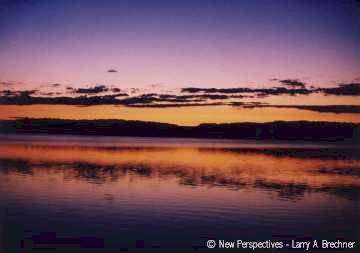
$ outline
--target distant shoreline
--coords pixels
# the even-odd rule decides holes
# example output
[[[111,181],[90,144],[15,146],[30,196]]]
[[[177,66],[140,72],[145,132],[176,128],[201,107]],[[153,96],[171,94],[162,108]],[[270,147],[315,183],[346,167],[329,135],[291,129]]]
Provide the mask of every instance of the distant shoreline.
[[[326,141],[360,143],[360,124],[354,123],[323,122],[297,121],[277,121],[265,123],[253,123],[249,122],[239,123],[213,124],[201,124],[197,126],[182,126],[164,123],[139,121],[117,120],[74,120],[52,119],[41,119],[24,118],[13,120],[0,120],[0,133],[7,134],[18,134],[22,133],[39,134],[50,134],[48,135],[61,134],[99,136],[157,137],[203,138],[218,139],[239,139],[254,140],[315,141]]]

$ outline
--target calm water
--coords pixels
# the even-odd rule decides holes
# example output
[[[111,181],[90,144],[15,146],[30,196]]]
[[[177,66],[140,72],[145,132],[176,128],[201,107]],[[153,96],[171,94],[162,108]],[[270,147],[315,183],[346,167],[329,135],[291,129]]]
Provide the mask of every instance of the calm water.
[[[216,252],[205,248],[208,239],[243,240],[280,240],[286,242],[291,240],[332,239],[355,240],[359,244],[360,234],[360,153],[355,147],[302,143],[263,143],[247,141],[233,141],[178,139],[90,137],[42,136],[27,135],[23,136],[1,136],[0,143],[0,252],[55,252],[105,252],[151,252]],[[269,252],[262,250],[254,252]]]

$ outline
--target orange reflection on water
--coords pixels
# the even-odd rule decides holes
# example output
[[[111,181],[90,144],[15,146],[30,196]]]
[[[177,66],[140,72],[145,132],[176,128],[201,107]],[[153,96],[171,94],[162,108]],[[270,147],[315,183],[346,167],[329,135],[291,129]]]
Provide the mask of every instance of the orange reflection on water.
[[[0,145],[0,158],[27,161],[31,164],[52,163],[57,166],[64,164],[70,168],[74,164],[93,165],[90,173],[99,174],[105,181],[108,177],[114,180],[119,176],[129,172],[148,175],[152,177],[173,176],[191,184],[199,184],[239,186],[243,184],[256,184],[260,183],[305,185],[311,187],[321,187],[334,184],[343,185],[360,185],[360,178],[346,172],[353,172],[360,168],[360,160],[344,160],[332,158],[303,158],[283,155],[279,156],[257,152],[248,152],[224,149],[186,148],[103,148],[72,146],[44,146],[22,145]],[[105,167],[113,166],[107,171],[101,170]],[[84,166],[87,173],[89,166]]]

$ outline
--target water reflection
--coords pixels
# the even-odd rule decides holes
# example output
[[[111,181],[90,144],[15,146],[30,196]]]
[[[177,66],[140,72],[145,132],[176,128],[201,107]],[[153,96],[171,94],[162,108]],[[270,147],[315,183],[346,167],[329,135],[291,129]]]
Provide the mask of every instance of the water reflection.
[[[307,191],[325,191],[331,194],[340,194],[344,197],[358,198],[360,183],[360,161],[353,149],[343,149],[336,152],[330,149],[322,150],[315,149],[311,150],[287,149],[268,150],[258,149],[226,149],[194,148],[104,148],[86,147],[15,145],[0,146],[2,173],[7,173],[10,178],[15,172],[29,174],[36,178],[40,172],[50,175],[61,176],[65,179],[85,180],[90,183],[103,184],[110,181],[116,181],[125,176],[132,178],[143,177],[152,177],[162,179],[170,177],[177,178],[178,184],[196,186],[223,187],[235,190],[243,188],[256,188],[276,191],[280,197],[291,199],[300,197]],[[309,158],[303,158],[305,153]],[[341,156],[335,155],[341,152]]]
[[[3,142],[0,146],[0,209],[7,210],[0,220],[5,228],[20,226],[20,230],[8,233],[20,241],[30,241],[32,246],[37,245],[35,238],[45,232],[55,231],[65,237],[78,238],[76,242],[82,241],[84,233],[92,238],[102,238],[105,246],[117,250],[122,247],[130,249],[139,237],[152,247],[168,247],[178,245],[187,250],[195,245],[203,245],[205,238],[232,237],[238,238],[269,239],[279,236],[318,237],[324,234],[359,239],[359,230],[350,224],[359,224],[360,178],[360,156],[358,151],[352,147],[312,148],[268,148],[222,147],[218,145],[214,148],[198,146],[150,147],[113,147],[78,145],[54,145],[44,142],[37,144],[31,142],[17,143]],[[78,224],[77,230],[71,232],[60,225],[61,220]],[[38,220],[44,213],[49,219],[44,223],[34,224],[30,219]],[[146,227],[155,224],[157,228],[150,233]],[[30,228],[30,238],[23,233],[25,228]],[[126,238],[120,244],[116,239],[116,235]],[[166,233],[171,228],[174,234]],[[9,242],[6,246],[12,252]],[[246,232],[250,227],[254,232]],[[21,226],[16,220],[21,220]],[[168,239],[165,243],[163,237]]]

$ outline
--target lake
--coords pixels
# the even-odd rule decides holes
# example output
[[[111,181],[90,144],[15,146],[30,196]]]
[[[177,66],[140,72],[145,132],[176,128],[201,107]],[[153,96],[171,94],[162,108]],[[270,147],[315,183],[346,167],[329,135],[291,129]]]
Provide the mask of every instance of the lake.
[[[0,252],[55,252],[96,252],[217,252],[206,248],[207,240],[281,241],[285,244],[295,240],[339,240],[360,242],[360,153],[358,147],[332,143],[235,141],[229,140],[156,138],[107,137],[24,135],[0,135]],[[275,252],[288,252],[289,247]],[[358,248],[344,252],[359,252]]]

